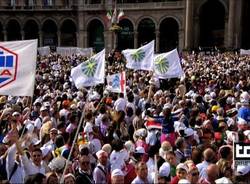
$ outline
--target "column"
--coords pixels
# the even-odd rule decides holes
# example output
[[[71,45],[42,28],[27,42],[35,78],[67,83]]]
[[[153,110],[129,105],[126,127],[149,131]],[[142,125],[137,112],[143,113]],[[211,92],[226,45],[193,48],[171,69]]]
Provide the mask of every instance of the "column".
[[[42,47],[43,45],[43,33],[40,29],[39,34],[39,46]]]
[[[156,47],[155,50],[156,48],[156,53],[159,53],[160,43],[160,31],[158,30],[155,31],[156,38],[156,42],[155,43]]]
[[[185,26],[185,40],[184,45],[185,49],[191,48],[192,46],[191,39],[192,41],[192,37],[193,19],[192,21],[193,16],[192,13],[193,15],[192,6],[192,0],[186,0],[186,9]]]
[[[89,31],[85,30],[83,32],[83,47],[85,48],[89,47],[88,42],[89,41],[88,38],[88,32]]]
[[[178,37],[179,43],[178,44],[179,50],[183,50],[184,46],[184,29],[179,29],[179,34],[178,32],[179,37],[178,35],[179,39]]]
[[[60,47],[61,45],[61,33],[60,29],[57,33],[58,46]]]
[[[21,39],[24,40],[25,40],[25,33],[22,29],[21,34]]]
[[[6,29],[3,29],[4,39],[4,41],[7,41],[7,33]]]
[[[108,30],[107,30],[105,31],[104,32],[104,36],[105,48],[108,50],[105,52],[109,52],[113,49],[112,46],[112,32]]]
[[[134,31],[134,48],[138,48],[138,32],[136,31]]]
[[[234,27],[235,11],[235,7],[236,5],[235,0],[230,0],[229,3],[229,10],[228,25],[227,37],[224,38],[228,38],[227,43],[227,45],[225,46],[232,48],[234,43],[234,31],[235,33]]]

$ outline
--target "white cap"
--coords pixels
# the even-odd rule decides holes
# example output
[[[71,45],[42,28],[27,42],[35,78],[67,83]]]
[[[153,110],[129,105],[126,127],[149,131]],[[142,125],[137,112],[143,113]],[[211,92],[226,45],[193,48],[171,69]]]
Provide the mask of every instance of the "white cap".
[[[48,109],[44,106],[42,106],[40,110],[41,111],[47,110]]]
[[[100,156],[102,156],[104,155],[108,157],[108,153],[102,150],[98,150],[100,151],[96,152],[96,155],[98,159],[102,157]]]
[[[221,177],[223,178],[220,178],[216,180],[215,181],[216,184],[233,184],[231,180],[225,177]]]
[[[21,115],[19,112],[15,111],[16,112],[12,113],[12,116]]]
[[[164,177],[168,177],[170,173],[170,164],[168,162],[164,162],[160,168],[159,169],[159,176]]]
[[[241,175],[242,176],[248,174],[250,170],[250,166],[244,165],[238,165],[236,170],[237,174],[237,175]]]
[[[194,130],[191,128],[187,128],[184,130],[185,136],[186,137],[188,137],[194,135]]]
[[[189,180],[185,179],[180,179],[182,180],[179,180],[178,184],[191,184]]]
[[[124,173],[120,170],[122,169],[116,169],[112,171],[111,176],[111,177],[116,176],[124,176]]]
[[[246,122],[243,118],[238,118],[238,123],[237,121],[238,125],[243,125],[247,124],[247,120]]]
[[[145,149],[142,147],[138,147],[135,149],[135,153],[145,154]]]
[[[182,169],[186,171],[187,173],[188,171],[188,167],[183,163],[181,163],[177,165],[176,170],[178,169]]]

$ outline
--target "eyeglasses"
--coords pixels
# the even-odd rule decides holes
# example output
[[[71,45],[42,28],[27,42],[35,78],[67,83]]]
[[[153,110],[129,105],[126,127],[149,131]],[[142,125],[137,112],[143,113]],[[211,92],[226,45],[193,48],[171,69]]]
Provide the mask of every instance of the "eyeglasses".
[[[190,175],[195,176],[199,175],[199,172],[195,172]]]

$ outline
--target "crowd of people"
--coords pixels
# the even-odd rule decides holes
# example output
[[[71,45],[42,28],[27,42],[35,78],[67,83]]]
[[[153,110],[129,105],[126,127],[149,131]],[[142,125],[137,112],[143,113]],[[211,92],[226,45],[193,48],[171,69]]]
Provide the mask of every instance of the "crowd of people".
[[[108,56],[107,61],[106,74],[112,74],[126,69],[126,95],[113,93],[107,89],[105,84],[77,90],[70,78],[71,68],[88,59],[78,55],[63,57],[54,53],[47,56],[38,56],[37,63],[36,83],[33,97],[0,96],[0,183],[60,183],[71,184],[75,183],[84,184],[148,184],[153,183],[166,184],[223,184],[238,183],[242,184],[250,182],[250,164],[237,164],[233,157],[233,142],[250,143],[250,74],[250,56],[242,56],[235,53],[226,53],[207,54],[197,53],[183,54],[181,62],[185,75],[180,79],[169,79],[161,80],[154,78],[152,72],[130,70],[125,67],[125,61],[119,53]]]

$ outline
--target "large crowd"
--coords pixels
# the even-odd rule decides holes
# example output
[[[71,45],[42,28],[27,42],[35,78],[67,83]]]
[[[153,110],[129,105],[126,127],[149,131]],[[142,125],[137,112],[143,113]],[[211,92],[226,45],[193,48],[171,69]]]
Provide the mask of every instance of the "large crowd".
[[[152,72],[126,69],[124,59],[118,51],[107,56],[106,75],[126,70],[126,94],[113,93],[106,88],[106,84],[78,89],[74,85],[70,77],[71,69],[88,58],[77,55],[63,57],[55,53],[45,56],[38,56],[37,61],[36,83],[33,97],[0,96],[0,183],[60,183],[71,184],[75,183],[84,184],[148,184],[152,183],[167,184],[211,184],[250,183],[250,164],[236,164],[233,155],[233,144],[239,142],[250,143],[250,74],[250,56],[242,56],[235,53],[219,53],[213,54],[191,53],[182,54],[181,62],[185,75],[178,79],[170,79],[160,80],[154,77]],[[79,124],[80,132],[76,134]]]

